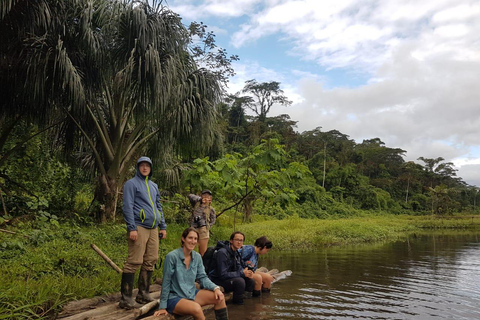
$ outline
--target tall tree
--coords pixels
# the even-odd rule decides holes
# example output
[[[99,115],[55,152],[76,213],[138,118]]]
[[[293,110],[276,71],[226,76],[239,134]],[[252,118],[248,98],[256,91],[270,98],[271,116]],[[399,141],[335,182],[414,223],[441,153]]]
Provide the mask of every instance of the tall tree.
[[[46,7],[59,7],[52,18],[39,9],[30,12],[39,5],[36,1],[18,1],[9,1],[14,8],[23,6],[33,19],[45,19],[45,23],[32,35],[24,31],[24,38],[16,42],[20,49],[12,47],[8,58],[17,62],[19,70],[25,70],[23,79],[19,79],[36,90],[28,100],[35,101],[35,95],[43,97],[46,103],[53,101],[69,117],[70,124],[65,142],[72,148],[78,145],[87,145],[92,165],[98,176],[96,195],[99,210],[98,217],[103,221],[114,217],[118,192],[135,158],[153,144],[151,148],[164,163],[172,158],[172,154],[188,154],[212,145],[216,137],[214,126],[217,114],[215,106],[222,92],[219,75],[197,65],[195,58],[200,53],[191,51],[192,35],[196,29],[189,30],[182,25],[180,17],[162,5],[161,1],[145,1],[70,0],[66,1],[46,0],[41,1]],[[74,144],[72,139],[80,136],[85,144]],[[2,13],[9,7],[2,5]]]
[[[445,160],[443,157],[431,158],[419,157],[417,160],[424,162],[423,166],[428,179],[429,187],[433,188],[440,183],[446,183],[453,179],[456,175],[456,170],[452,162],[442,162]]]
[[[246,106],[253,111],[257,115],[260,122],[265,122],[267,115],[270,111],[272,106],[275,104],[286,106],[289,106],[293,103],[284,95],[284,91],[280,87],[280,82],[275,81],[265,82],[260,83],[253,79],[245,82],[245,85],[241,92],[244,93],[251,94],[255,97]]]

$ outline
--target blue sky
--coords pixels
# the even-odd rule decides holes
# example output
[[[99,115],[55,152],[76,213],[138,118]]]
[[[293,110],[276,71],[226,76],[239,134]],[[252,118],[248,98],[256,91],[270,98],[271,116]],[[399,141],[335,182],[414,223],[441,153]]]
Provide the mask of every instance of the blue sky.
[[[167,0],[169,7],[182,16],[186,24],[192,21],[202,21],[216,34],[217,44],[241,58],[234,65],[237,75],[230,80],[229,90],[233,93],[240,91],[246,80],[279,81],[284,92],[294,103],[289,107],[275,107],[270,115],[288,113],[294,121],[298,121],[296,131],[301,132],[319,127],[324,131],[336,129],[360,143],[364,139],[379,138],[389,147],[407,150],[406,160],[415,160],[421,156],[428,158],[442,157],[456,165],[460,177],[469,184],[480,186],[480,92],[478,85],[480,78],[480,1],[462,0],[300,0],[296,1],[278,0]]]

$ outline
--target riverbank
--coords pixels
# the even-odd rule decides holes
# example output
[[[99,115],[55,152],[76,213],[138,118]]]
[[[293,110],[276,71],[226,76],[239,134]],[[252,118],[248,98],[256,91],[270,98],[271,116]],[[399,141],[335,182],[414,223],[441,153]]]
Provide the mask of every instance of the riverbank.
[[[275,250],[290,250],[294,249],[307,250],[335,245],[344,245],[390,241],[394,241],[408,237],[408,235],[426,230],[455,230],[480,229],[480,216],[475,215],[463,216],[424,216],[394,215],[365,215],[367,216],[344,219],[331,219],[327,220],[309,219],[301,219],[297,217],[293,217],[283,220],[265,221],[242,225],[238,229],[246,234],[246,243],[251,244],[259,235],[265,235],[275,244]],[[233,228],[222,227],[216,229],[220,239],[228,237]]]
[[[121,268],[126,257],[126,245],[124,223],[120,223],[98,226],[78,226],[67,224],[53,225],[43,229],[36,229],[29,225],[24,224],[8,230],[16,234],[0,232],[0,272],[2,276],[0,280],[0,319],[52,319],[68,301],[108,294],[119,290],[120,276],[91,249],[90,244],[94,243]],[[245,224],[233,224],[229,217],[221,217],[219,226],[215,226],[212,231],[211,246],[218,240],[226,240],[234,229],[244,232],[246,236],[246,244],[252,244],[257,237],[265,234],[274,244],[274,250],[310,250],[326,246],[395,241],[426,230],[480,230],[480,216],[452,216],[446,217],[418,216],[366,215],[354,218],[322,220],[293,217],[283,220],[268,220]],[[167,238],[161,241],[160,256],[180,246],[180,235],[185,226],[169,224]],[[154,271],[154,277],[161,277],[161,269]]]

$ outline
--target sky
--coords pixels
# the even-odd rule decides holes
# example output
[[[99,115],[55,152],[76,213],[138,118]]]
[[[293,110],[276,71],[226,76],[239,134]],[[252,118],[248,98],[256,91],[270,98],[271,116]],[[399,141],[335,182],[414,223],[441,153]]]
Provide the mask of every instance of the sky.
[[[320,127],[322,131],[337,130],[359,143],[365,139],[380,138],[387,147],[406,149],[405,160],[420,163],[419,157],[432,158],[443,157],[446,161],[454,163],[458,176],[471,186],[480,186],[480,48],[480,1],[458,0],[296,0],[167,0],[166,4],[181,16],[185,24],[195,21],[204,23],[215,33],[218,46],[227,49],[229,54],[237,54],[241,59],[233,64],[236,75],[230,79],[228,91],[234,93],[240,91],[247,80],[254,79],[260,82],[279,81],[285,94],[293,103],[290,107],[274,106],[268,116],[289,114],[292,120],[297,121],[296,131],[300,133]]]

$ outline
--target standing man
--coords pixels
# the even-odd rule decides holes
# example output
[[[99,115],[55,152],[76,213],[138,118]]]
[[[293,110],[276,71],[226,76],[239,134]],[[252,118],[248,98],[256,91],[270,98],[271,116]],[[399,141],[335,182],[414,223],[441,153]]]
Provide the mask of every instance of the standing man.
[[[243,268],[242,259],[238,251],[243,245],[245,238],[244,233],[237,231],[231,234],[229,245],[221,248],[216,252],[214,253],[215,267],[209,274],[210,279],[216,284],[223,287],[226,292],[233,292],[233,297],[232,302],[239,305],[243,304],[244,293],[251,298],[255,283],[253,279],[254,272],[247,267]]]
[[[215,223],[216,219],[216,214],[214,209],[211,205],[212,199],[212,192],[207,189],[202,191],[200,196],[193,194],[189,194],[188,197],[193,208],[190,220],[190,226],[196,229],[199,234],[198,244],[199,248],[199,252],[201,256],[203,256],[208,247],[209,235],[209,231],[211,226]]]
[[[154,266],[158,259],[159,237],[166,237],[166,226],[162,209],[160,202],[160,196],[158,188],[156,184],[150,180],[152,173],[152,162],[150,158],[146,157],[142,157],[138,159],[136,167],[136,175],[125,183],[123,194],[123,211],[128,233],[128,257],[123,269],[121,285],[121,299],[119,306],[126,309],[132,309],[135,303],[132,298],[132,294],[135,272],[141,266],[140,274],[138,280],[138,293],[136,299],[137,303],[147,303],[154,300],[149,293],[149,289],[153,272]]]

